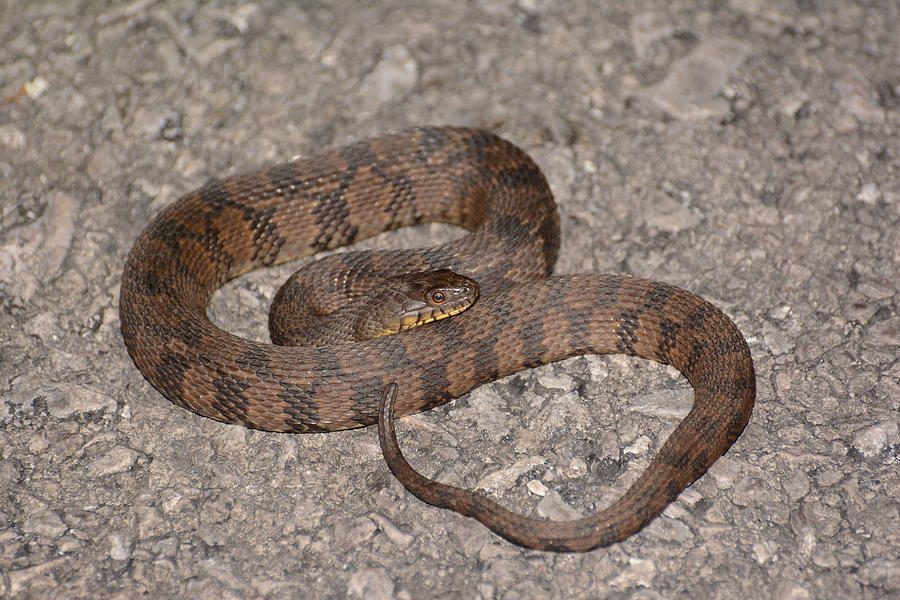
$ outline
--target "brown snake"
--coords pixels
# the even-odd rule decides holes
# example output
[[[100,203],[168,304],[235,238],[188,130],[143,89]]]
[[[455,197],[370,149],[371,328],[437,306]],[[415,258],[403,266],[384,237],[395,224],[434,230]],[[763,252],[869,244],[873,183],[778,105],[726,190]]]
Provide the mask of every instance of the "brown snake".
[[[672,365],[684,374],[694,388],[694,406],[632,487],[613,505],[589,517],[568,523],[512,519],[516,516],[486,503],[477,510],[431,485],[435,503],[475,516],[509,539],[524,546],[553,550],[583,551],[622,540],[647,524],[732,445],[748,422],[755,398],[755,376],[750,352],[739,330],[722,312],[696,295],[662,283],[608,274],[549,277],[559,249],[559,220],[549,187],[537,166],[519,148],[487,132],[454,128],[423,128],[388,134],[313,157],[212,182],[184,196],[157,216],[136,241],[123,270],[120,299],[121,329],[130,356],[148,381],[171,401],[206,417],[268,431],[323,432],[366,426],[377,422],[379,402],[389,383],[398,382],[397,415],[406,415],[430,409],[485,383],[521,370],[583,354],[628,353]],[[309,280],[335,283],[325,295],[360,298],[376,278],[445,268],[478,281],[482,295],[471,308],[450,318],[405,332],[364,341],[289,347],[253,342],[222,331],[211,323],[205,311],[212,294],[227,280],[253,269],[343,246],[381,232],[428,221],[454,223],[473,231],[461,239],[428,249],[350,253],[329,256],[310,265]]]

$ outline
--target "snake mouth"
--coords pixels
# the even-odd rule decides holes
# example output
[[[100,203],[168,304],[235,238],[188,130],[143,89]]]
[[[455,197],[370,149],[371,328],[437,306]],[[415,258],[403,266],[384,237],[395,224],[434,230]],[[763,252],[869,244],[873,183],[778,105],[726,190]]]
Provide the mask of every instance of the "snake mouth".
[[[443,306],[439,308],[433,307],[429,307],[419,311],[415,314],[408,315],[399,320],[392,322],[377,334],[372,337],[381,337],[398,333],[412,329],[462,313],[473,305],[475,301],[471,300],[472,301],[462,302],[457,305],[449,306]]]
[[[472,301],[462,302],[455,306],[449,306],[437,308],[433,307],[426,313],[415,315],[403,320],[399,331],[410,329],[449,317],[456,315],[466,310],[475,303],[473,299]]]
[[[449,310],[433,311],[428,314],[411,315],[398,322],[393,323],[373,337],[380,337],[390,335],[417,328],[427,324],[453,316],[466,310],[471,305],[467,305]]]

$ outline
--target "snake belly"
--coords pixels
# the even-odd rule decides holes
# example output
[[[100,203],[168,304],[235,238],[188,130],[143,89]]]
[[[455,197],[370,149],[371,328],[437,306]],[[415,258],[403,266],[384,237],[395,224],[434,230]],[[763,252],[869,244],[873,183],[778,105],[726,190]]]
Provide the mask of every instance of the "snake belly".
[[[461,128],[419,128],[387,134],[308,158],[212,182],[189,193],[161,212],[140,235],[126,260],[120,291],[121,330],[129,355],[146,379],[171,402],[209,418],[262,430],[285,432],[325,432],[372,425],[378,421],[378,405],[387,383],[402,381],[395,409],[399,417],[433,408],[496,378],[577,355],[619,353],[639,356],[676,367],[694,388],[694,407],[671,435],[647,469],[621,499],[599,514],[603,545],[617,541],[642,528],[730,447],[749,420],[755,397],[755,374],[749,350],[739,330],[722,312],[698,296],[666,284],[620,275],[602,274],[549,277],[559,251],[559,221],[552,195],[541,171],[521,149],[491,133]],[[453,317],[395,335],[347,344],[286,347],[249,341],[217,328],[206,315],[207,302],[223,283],[250,270],[340,247],[385,231],[426,221],[461,225],[472,232],[457,240],[427,249],[347,254],[348,268],[360,272],[449,269],[480,282],[481,298],[470,309]]]

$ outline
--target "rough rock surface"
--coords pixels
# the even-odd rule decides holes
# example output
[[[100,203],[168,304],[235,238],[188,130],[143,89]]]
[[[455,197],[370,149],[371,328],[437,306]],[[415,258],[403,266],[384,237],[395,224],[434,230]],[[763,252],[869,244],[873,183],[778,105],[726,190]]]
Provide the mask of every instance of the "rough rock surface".
[[[606,1],[258,2],[139,0],[126,3],[11,1],[0,3],[0,577],[0,596],[12,598],[343,598],[398,599],[681,598],[895,598],[900,596],[900,302],[900,65],[898,4],[890,2],[804,0],[733,2]],[[403,491],[382,462],[373,429],[307,437],[267,434],[208,421],[171,406],[144,381],[126,355],[118,330],[117,292],[123,260],[137,234],[159,209],[210,178],[286,159],[389,129],[424,123],[478,126],[493,130],[526,148],[547,173],[560,205],[564,237],[558,273],[618,271],[671,282],[712,299],[733,317],[748,338],[759,372],[758,404],[750,425],[732,450],[646,530],[618,545],[579,556],[534,552],[511,546],[470,520],[422,504]],[[653,363],[589,356],[523,373],[399,425],[405,449],[419,469],[448,483],[482,489],[515,510],[557,518],[589,513],[613,499],[640,471],[691,402],[684,380]],[[221,326],[263,340],[268,302],[289,268],[243,276],[217,296],[210,311]],[[429,226],[379,237],[370,245],[424,245],[459,232],[446,227]]]

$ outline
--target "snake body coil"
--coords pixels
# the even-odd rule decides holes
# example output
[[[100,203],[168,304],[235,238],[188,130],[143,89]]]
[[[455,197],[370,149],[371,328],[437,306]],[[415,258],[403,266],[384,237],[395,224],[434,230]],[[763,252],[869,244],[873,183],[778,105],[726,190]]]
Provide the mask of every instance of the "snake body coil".
[[[550,549],[575,550],[619,541],[644,526],[729,448],[748,422],[755,396],[755,375],[747,345],[735,325],[720,311],[697,296],[665,284],[618,275],[549,276],[559,249],[559,222],[552,196],[542,173],[523,151],[490,133],[457,128],[424,128],[389,134],[314,157],[213,182],[185,196],[158,215],[136,241],[123,271],[120,300],[121,329],[129,354],[149,382],[173,403],[214,419],[269,431],[320,432],[367,426],[378,421],[378,405],[387,383],[401,382],[396,411],[400,416],[430,409],[487,382],[521,370],[582,354],[625,353],[672,365],[686,376],[695,390],[694,406],[643,474],[621,499],[601,513],[589,543],[554,541],[543,544]],[[253,269],[343,246],[381,232],[427,221],[454,223],[473,231],[459,240],[423,250],[377,251],[333,255],[310,266],[312,282],[319,264],[334,284],[333,268],[341,265],[348,273],[326,294],[354,298],[375,279],[411,272],[447,269],[478,281],[482,295],[473,307],[456,316],[399,334],[332,346],[283,347],[249,341],[220,330],[207,318],[206,307],[213,293],[227,280]],[[541,532],[532,532],[517,542],[541,548]]]

